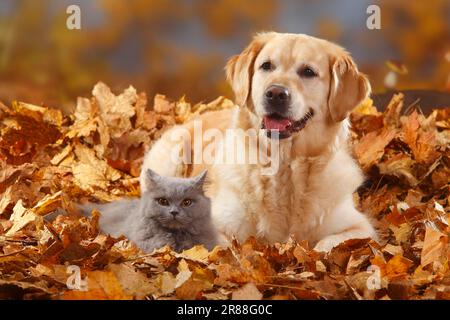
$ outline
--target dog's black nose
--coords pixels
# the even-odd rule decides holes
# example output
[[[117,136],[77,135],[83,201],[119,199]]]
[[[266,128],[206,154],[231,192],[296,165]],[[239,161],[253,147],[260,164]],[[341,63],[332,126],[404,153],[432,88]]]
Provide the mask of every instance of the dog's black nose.
[[[271,105],[285,106],[286,105],[290,102],[290,94],[288,90],[285,87],[277,85],[272,85],[267,89],[265,93],[266,101]]]
[[[170,211],[170,214],[173,216],[175,216],[179,214],[179,212],[177,211]]]

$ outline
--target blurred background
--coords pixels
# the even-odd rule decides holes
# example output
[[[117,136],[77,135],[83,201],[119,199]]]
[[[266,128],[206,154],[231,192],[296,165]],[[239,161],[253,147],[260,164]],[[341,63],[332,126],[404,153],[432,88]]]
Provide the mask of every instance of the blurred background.
[[[156,93],[162,93],[173,99],[184,96],[191,102],[209,101],[220,95],[233,96],[226,84],[223,69],[228,57],[241,51],[256,31],[269,30],[282,32],[305,33],[337,42],[348,49],[354,57],[361,70],[369,75],[375,92],[380,93],[401,89],[426,89],[450,93],[450,1],[446,0],[381,0],[377,1],[359,0],[244,0],[44,0],[0,0],[0,101],[9,104],[13,99],[55,107],[71,106],[77,96],[89,96],[94,84],[104,80],[116,93],[131,84],[151,97]],[[81,30],[68,30],[66,26],[67,8],[71,3],[81,7]],[[381,30],[369,30],[366,26],[367,8],[371,3],[381,7]]]

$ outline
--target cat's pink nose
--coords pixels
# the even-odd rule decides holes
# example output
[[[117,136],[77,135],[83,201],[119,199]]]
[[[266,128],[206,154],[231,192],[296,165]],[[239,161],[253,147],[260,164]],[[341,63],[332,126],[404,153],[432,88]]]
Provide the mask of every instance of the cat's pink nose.
[[[178,215],[179,212],[177,211],[170,211],[170,214],[174,216]]]

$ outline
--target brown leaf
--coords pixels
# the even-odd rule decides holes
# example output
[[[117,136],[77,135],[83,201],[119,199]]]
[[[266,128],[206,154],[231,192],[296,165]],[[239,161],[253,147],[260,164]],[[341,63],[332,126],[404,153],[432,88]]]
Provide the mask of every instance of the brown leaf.
[[[137,101],[138,97],[135,89],[131,86],[125,90],[122,94],[115,96],[107,86],[103,82],[97,83],[92,92],[98,104],[100,117],[111,130],[111,135],[113,138],[117,138],[132,128],[131,122],[130,118],[134,116],[136,111],[133,106]]]
[[[400,153],[390,157],[385,161],[378,164],[379,169],[381,174],[388,175],[392,175],[400,178],[404,178],[410,186],[415,186],[418,182],[417,178],[412,174],[412,170],[415,163],[409,156],[402,153]]]
[[[232,300],[260,300],[262,299],[262,295],[256,286],[252,283],[248,283],[241,287],[240,289],[236,290],[232,293]]]
[[[87,271],[86,275],[88,291],[72,290],[68,290],[64,292],[63,299],[68,300],[129,300],[133,297],[125,294],[120,283],[112,271]]]
[[[382,157],[385,151],[385,147],[391,142],[396,135],[396,131],[392,129],[384,129],[380,132],[371,132],[366,135],[355,145],[354,150],[359,162],[363,168],[367,169],[379,161]]]
[[[158,113],[167,113],[174,109],[174,104],[168,101],[165,95],[157,94],[154,98],[154,110]]]
[[[403,103],[404,95],[403,93],[396,93],[392,98],[383,114],[384,116],[384,122],[385,126],[399,127],[400,118],[400,114],[403,107]]]
[[[396,255],[390,259],[386,265],[386,266],[385,270],[388,277],[392,277],[408,273],[408,268],[412,265],[412,261],[403,257],[402,255]]]
[[[18,231],[22,229],[30,223],[35,222],[39,226],[42,222],[42,218],[34,213],[31,209],[26,209],[23,205],[22,200],[19,200],[14,207],[10,220],[12,223],[12,227],[7,231],[5,235],[9,237],[15,235]]]
[[[151,295],[157,292],[157,289],[153,281],[146,276],[142,272],[138,271],[130,265],[125,263],[119,264],[109,264],[108,269],[112,271],[120,284],[122,288],[125,295],[132,296],[139,298],[143,298],[147,296]]]
[[[421,266],[424,267],[431,263],[435,261],[439,261],[441,258],[443,253],[447,246],[448,240],[448,236],[444,234],[437,230],[427,227],[426,230],[424,242],[422,250],[421,259]]]
[[[436,148],[436,142],[435,133],[432,131],[425,131],[419,130],[420,126],[419,117],[418,113],[415,110],[408,118],[403,128],[404,138],[405,141],[411,149],[415,159],[417,162],[425,164],[431,164],[439,157],[439,153],[435,150]]]

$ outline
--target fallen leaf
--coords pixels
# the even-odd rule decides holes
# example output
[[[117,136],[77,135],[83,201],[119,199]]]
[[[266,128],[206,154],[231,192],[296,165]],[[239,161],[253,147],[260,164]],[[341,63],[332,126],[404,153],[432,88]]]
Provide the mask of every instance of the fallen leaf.
[[[236,290],[232,293],[232,300],[260,300],[262,299],[262,295],[256,286],[252,283],[248,283],[241,287],[240,289]]]
[[[64,292],[63,298],[67,300],[130,300],[132,297],[125,294],[120,283],[112,271],[88,271],[86,274],[87,285],[88,289],[87,291],[75,290],[68,290]]]
[[[23,206],[22,200],[19,200],[14,207],[13,212],[9,220],[12,222],[12,227],[7,231],[5,235],[9,237],[15,235],[18,231],[22,229],[32,222],[35,222],[41,224],[42,222],[42,218],[35,214],[32,210],[28,209]]]
[[[439,231],[428,227],[426,230],[424,242],[422,250],[421,259],[421,266],[424,267],[431,263],[435,261],[439,261],[441,256],[443,252],[446,248],[448,240],[447,236]]]
[[[130,118],[135,115],[135,110],[133,106],[138,99],[138,97],[135,89],[131,86],[125,90],[122,94],[115,96],[107,86],[100,81],[93,89],[92,93],[98,103],[100,116],[101,118],[110,129],[112,137],[117,138],[119,137],[131,128],[131,122]]]
[[[385,148],[392,140],[396,136],[396,131],[391,129],[386,129],[379,134],[378,132],[371,132],[366,135],[355,145],[354,150],[362,167],[364,168],[368,168],[373,165],[380,160],[384,153]]]

